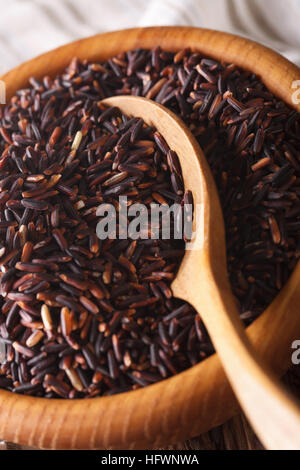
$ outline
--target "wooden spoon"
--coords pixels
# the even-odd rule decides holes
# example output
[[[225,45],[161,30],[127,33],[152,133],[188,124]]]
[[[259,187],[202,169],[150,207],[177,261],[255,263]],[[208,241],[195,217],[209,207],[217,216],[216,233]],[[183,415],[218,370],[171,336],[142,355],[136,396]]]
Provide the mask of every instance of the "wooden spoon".
[[[172,285],[174,295],[190,303],[197,310],[205,324],[235,393],[257,434],[265,446],[270,449],[300,449],[300,409],[294,400],[278,381],[274,375],[257,356],[246,335],[239,317],[236,301],[231,291],[227,272],[224,222],[216,187],[207,162],[195,138],[178,117],[162,106],[154,102],[140,97],[130,96],[117,96],[101,101],[106,105],[119,107],[124,114],[141,118],[149,125],[153,125],[164,137],[171,149],[177,152],[181,165],[186,189],[192,190],[194,200],[194,223],[195,241],[188,247],[177,275]]]

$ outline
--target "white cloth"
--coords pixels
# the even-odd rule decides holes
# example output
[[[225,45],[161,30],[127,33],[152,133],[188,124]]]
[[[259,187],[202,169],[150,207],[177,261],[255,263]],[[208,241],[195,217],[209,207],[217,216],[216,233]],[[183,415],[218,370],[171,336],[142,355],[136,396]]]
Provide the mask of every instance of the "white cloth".
[[[76,39],[105,31],[138,26],[163,25],[189,25],[221,30],[239,34],[259,41],[279,51],[291,60],[300,65],[300,0],[8,0],[0,0],[0,75],[21,62],[53,48]]]

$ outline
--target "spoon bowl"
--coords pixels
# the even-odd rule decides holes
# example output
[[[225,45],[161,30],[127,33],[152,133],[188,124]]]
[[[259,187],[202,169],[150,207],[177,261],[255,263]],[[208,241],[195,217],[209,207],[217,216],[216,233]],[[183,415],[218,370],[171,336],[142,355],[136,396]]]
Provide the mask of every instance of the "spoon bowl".
[[[300,409],[294,400],[284,389],[269,369],[257,355],[249,342],[239,317],[238,309],[230,287],[226,267],[226,249],[224,223],[216,187],[207,162],[195,138],[179,118],[159,104],[141,97],[131,96],[119,96],[102,100],[104,104],[117,107],[126,115],[142,118],[147,124],[153,126],[161,133],[171,149],[177,153],[182,169],[185,188],[193,193],[194,205],[194,219],[193,224],[194,238],[192,242],[187,244],[187,249],[178,273],[172,284],[173,295],[189,302],[199,313],[210,335],[226,373],[237,397],[246,414],[264,445],[270,449],[300,449]]]

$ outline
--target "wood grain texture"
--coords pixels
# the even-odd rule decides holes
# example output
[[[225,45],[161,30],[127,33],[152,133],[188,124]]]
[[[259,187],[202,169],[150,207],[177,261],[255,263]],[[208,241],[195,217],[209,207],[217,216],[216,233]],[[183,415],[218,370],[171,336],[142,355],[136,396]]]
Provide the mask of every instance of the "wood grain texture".
[[[155,448],[158,450],[263,450],[263,446],[259,441],[250,425],[244,415],[239,413],[222,425],[212,429],[208,432],[185,441],[179,442],[172,444],[166,444],[162,447]],[[294,396],[300,397],[300,371],[298,366],[294,366],[289,371],[284,378],[284,382]],[[37,449],[19,445],[9,442],[0,442],[0,450],[39,450]]]
[[[181,441],[206,431],[224,422],[237,412],[238,406],[222,368],[218,356],[214,355],[196,366],[174,377],[143,389],[119,395],[88,400],[51,400],[15,395],[6,391],[0,390],[0,436],[9,441],[40,448],[71,448],[75,449],[110,448],[150,448]],[[119,52],[138,47],[148,48],[159,45],[168,50],[178,50],[188,46],[205,54],[244,67],[257,73],[269,88],[288,103],[292,103],[292,82],[300,78],[299,69],[279,55],[255,43],[228,34],[192,28],[173,27],[167,28],[151,28],[122,31],[100,35],[70,44],[48,53],[24,64],[2,77],[7,86],[8,99],[18,89],[27,85],[28,78],[33,75],[39,78],[46,74],[53,75],[62,71],[74,55],[88,60],[104,60]],[[300,269],[298,265],[291,279],[272,304],[247,330],[249,338],[257,351],[278,374],[282,374],[290,364],[292,341],[300,337],[300,321],[298,313],[300,305],[299,279]]]

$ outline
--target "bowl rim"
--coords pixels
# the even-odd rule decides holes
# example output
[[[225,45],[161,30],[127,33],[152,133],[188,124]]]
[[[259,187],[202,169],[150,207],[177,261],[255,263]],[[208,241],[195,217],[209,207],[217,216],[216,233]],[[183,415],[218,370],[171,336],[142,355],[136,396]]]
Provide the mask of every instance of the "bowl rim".
[[[163,438],[156,439],[149,430],[145,433],[143,419],[148,421],[148,410],[139,410],[140,419],[136,422],[135,438],[128,428],[120,433],[116,431],[117,426],[122,426],[121,419],[102,437],[95,435],[106,428],[97,426],[97,433],[89,420],[85,436],[81,436],[78,428],[76,438],[68,436],[69,428],[50,438],[45,430],[43,435],[37,435],[39,428],[39,418],[49,422],[54,420],[63,429],[63,422],[56,419],[56,413],[66,418],[68,414],[78,418],[80,414],[85,415],[92,411],[96,413],[102,412],[105,420],[105,409],[115,410],[122,405],[127,406],[131,401],[143,403],[151,400],[155,402],[168,391],[174,398],[169,415],[175,412],[175,407],[184,405],[187,389],[186,384],[184,397],[178,393],[177,400],[173,391],[185,382],[191,386],[199,381],[197,374],[208,373],[213,368],[220,377],[215,379],[221,388],[221,397],[227,397],[228,407],[222,414],[211,418],[211,426],[219,424],[230,417],[237,409],[237,405],[219,362],[217,353],[198,364],[174,376],[144,388],[115,395],[88,399],[50,399],[16,394],[0,389],[0,434],[3,438],[24,444],[43,447],[62,448],[66,445],[73,448],[118,447],[120,442],[135,447],[151,442],[162,443],[164,439],[179,440],[182,436],[181,430],[162,429]],[[289,85],[300,76],[300,69],[276,52],[253,41],[231,34],[206,29],[174,26],[167,27],[132,28],[100,34],[64,45],[23,63],[0,77],[7,84],[8,100],[23,82],[37,71],[42,64],[55,73],[64,69],[64,64],[68,64],[75,53],[80,59],[87,46],[91,46],[88,60],[103,60],[114,55],[116,44],[112,45],[104,54],[100,44],[118,42],[119,52],[140,47],[148,48],[160,45],[164,49],[175,51],[182,49],[183,44],[191,43],[191,49],[218,59],[222,58],[228,63],[238,49],[246,49],[250,55],[258,53],[273,66],[274,75],[277,68],[286,74],[278,89],[274,84],[274,76],[262,77],[259,61],[252,70],[258,74],[264,83],[280,98],[300,112],[300,105],[295,105],[286,94]],[[275,347],[270,350],[260,343],[261,334],[274,312],[273,306],[279,296],[287,292],[288,286],[294,283],[299,269],[296,267],[290,279],[270,306],[247,329],[247,333],[253,343],[265,356],[272,367],[282,374],[286,366],[287,358],[285,354],[275,355]],[[30,408],[36,428],[28,433],[30,427],[26,424],[25,411]],[[195,424],[189,423],[191,436],[197,434],[202,425],[195,418]],[[247,69],[246,58],[234,60],[238,66]],[[191,406],[197,406],[197,394],[191,390]],[[169,417],[169,421],[178,423],[182,418],[177,412],[176,418]],[[216,40],[224,45],[216,52]],[[58,64],[51,64],[58,57]],[[140,440],[136,436],[140,430]],[[160,427],[157,420],[156,430]],[[123,44],[120,49],[120,38]],[[45,75],[45,67],[41,74]],[[189,417],[194,415],[189,411]],[[9,419],[13,414],[15,418]]]

